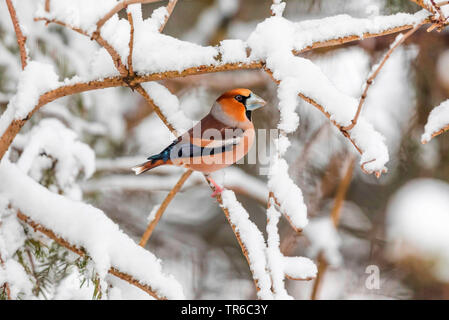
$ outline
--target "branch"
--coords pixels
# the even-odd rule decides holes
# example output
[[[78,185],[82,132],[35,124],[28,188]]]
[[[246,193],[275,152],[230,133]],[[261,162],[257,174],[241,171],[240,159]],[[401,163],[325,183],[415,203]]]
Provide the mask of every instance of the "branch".
[[[293,53],[297,55],[314,49],[331,47],[345,44],[351,42],[364,40],[369,38],[373,38],[383,36],[400,32],[406,30],[411,29],[416,26],[411,24],[407,24],[405,25],[399,26],[388,29],[381,32],[376,33],[370,32],[366,32],[361,35],[356,35],[356,34],[323,41],[317,41],[303,49],[298,51],[294,49]],[[431,18],[426,18],[420,23],[425,24],[431,22]]]
[[[0,159],[2,158],[14,138],[29,118],[41,107],[47,103],[61,97],[90,90],[112,87],[125,86],[133,87],[137,84],[144,82],[153,81],[176,78],[207,73],[237,70],[264,69],[264,61],[249,61],[251,62],[231,63],[218,63],[214,65],[207,66],[203,65],[191,67],[181,71],[168,71],[130,77],[126,82],[124,76],[112,77],[104,79],[78,83],[61,87],[43,94],[35,108],[29,113],[25,119],[18,120],[14,120],[4,133],[0,139]],[[405,25],[386,30],[380,33],[364,33],[362,37],[358,35],[353,35],[340,38],[316,42],[297,53],[302,53],[317,48],[338,45],[349,42],[377,36],[386,35],[414,27],[410,25]],[[322,107],[317,104],[312,103],[313,100],[300,95],[304,99],[314,105],[329,118],[331,116],[325,113]],[[76,28],[71,29],[86,35],[84,31]],[[342,132],[345,136],[349,137],[349,134]],[[354,145],[361,152],[351,139],[349,139]],[[428,19],[423,20],[428,22]],[[40,20],[46,20],[41,18]]]
[[[177,136],[177,132],[175,128],[173,126],[167,119],[160,109],[154,102],[143,87],[139,84],[136,84],[134,88],[138,93],[142,95],[142,97],[146,100],[149,105],[153,107],[154,110],[159,117],[164,123],[171,132],[176,136]]]
[[[115,66],[123,78],[126,78],[128,76],[128,72],[126,68],[123,64],[120,56],[116,50],[98,33],[94,32],[90,38],[94,40],[102,47],[107,50],[111,57]],[[33,19],[36,21],[44,21],[48,24],[53,23],[66,27],[85,36],[89,36],[88,32],[79,28],[70,25],[62,21],[55,19],[49,19],[41,17],[37,17]]]
[[[434,108],[430,113],[428,117],[427,122],[424,128],[424,132],[421,137],[421,141],[424,145],[433,138],[439,135],[448,130],[449,130],[448,117],[449,104],[449,100],[446,100],[439,105]]]
[[[354,168],[355,160],[354,156],[350,156],[347,162],[347,165],[345,173],[341,181],[337,191],[331,213],[331,218],[336,228],[338,227],[340,219],[340,215],[343,203],[350,185]]]
[[[366,81],[366,85],[359,101],[359,104],[355,115],[353,119],[351,124],[342,128],[347,131],[352,129],[356,125],[364,103],[366,99],[368,91],[370,87],[379,73],[382,68],[390,57],[394,50],[399,47],[402,43],[420,28],[425,22],[420,22],[422,23],[416,25],[413,29],[410,30],[406,33],[395,40],[392,44],[390,48],[387,52],[383,57],[381,61],[377,66],[375,70],[371,74]]]
[[[134,74],[132,61],[133,53],[134,33],[134,25],[132,15],[129,11],[128,13],[127,15],[130,25],[130,32],[129,49],[128,60],[127,58],[128,66],[128,72],[129,76],[133,76]]]
[[[28,57],[27,56],[27,51],[25,45],[26,41],[26,37],[23,34],[18,21],[15,9],[11,1],[12,0],[6,0],[6,2],[11,18],[14,28],[16,35],[17,41],[19,48],[21,59],[22,69],[25,69],[27,62]]]
[[[141,239],[140,245],[144,246],[148,240],[152,232],[168,204],[191,174],[192,170],[188,170],[181,178],[167,196],[156,214],[155,222],[153,225],[151,222]],[[154,109],[157,114],[171,132],[177,137],[176,129],[173,126],[162,113],[159,107],[154,102],[142,86],[139,83],[135,88]],[[235,226],[231,221],[230,218],[228,209],[224,208],[221,194],[217,195],[217,199],[229,223],[230,224],[239,243],[242,251],[249,265],[252,266],[248,255],[248,251],[241,239],[240,235]],[[250,269],[253,274],[253,277],[257,291],[260,291],[260,287],[256,278],[251,268]],[[215,186],[212,185],[205,175],[206,180],[212,190],[215,191]],[[174,1],[170,1],[167,7],[169,7],[171,2],[172,4],[171,12],[176,4],[176,0]],[[160,27],[160,33],[165,26],[167,19],[164,24]],[[171,15],[169,13],[166,19]]]
[[[216,195],[216,199],[223,211],[228,222],[231,227],[238,242],[240,246],[242,252],[245,257],[247,262],[250,267],[250,269],[254,283],[255,283],[256,291],[259,292],[261,291],[261,287],[259,283],[259,279],[256,276],[253,269],[251,268],[252,264],[251,260],[249,256],[248,249],[243,242],[239,231],[234,223],[232,222],[228,208],[224,207],[223,200],[221,193]],[[210,188],[215,192],[215,187],[209,180],[205,175],[206,181]]]
[[[362,148],[357,145],[355,141],[351,136],[350,132],[346,131],[343,126],[340,125],[331,119],[331,115],[326,111],[325,112],[324,107],[311,98],[308,97],[301,93],[299,93],[298,96],[308,103],[314,106],[326,116],[334,126],[336,126],[341,132],[352,144],[360,154],[363,154]],[[373,158],[372,160],[365,162],[361,165],[362,172],[369,174],[369,172],[365,169],[365,165],[376,160]],[[265,67],[265,70],[272,78],[275,83],[279,84],[281,82],[274,78],[272,71]],[[380,177],[382,172],[378,171],[379,172],[375,172],[376,177]]]
[[[148,225],[139,243],[140,246],[144,247],[149,239],[153,231],[169,204],[182,187],[186,180],[189,178],[193,171],[190,169],[185,171],[173,188],[170,191],[157,210],[154,218]]]
[[[322,279],[327,268],[327,264],[324,258],[322,253],[320,253],[317,260],[318,270],[316,278],[314,282],[314,283],[311,296],[311,300],[316,300],[320,286],[322,282]]]
[[[432,13],[436,13],[435,12],[432,6],[428,6],[425,2],[424,0],[409,0],[415,3],[425,9]]]
[[[159,32],[162,32],[165,27],[165,26],[173,11],[175,6],[176,6],[178,0],[169,0],[169,1],[166,7],[167,13],[167,14],[163,23],[162,24],[159,29]]]
[[[83,257],[87,255],[84,249],[73,245],[64,239],[58,236],[51,230],[34,221],[23,213],[18,210],[17,216],[20,220],[31,226],[35,231],[39,231],[56,242],[60,245],[73,252]],[[161,300],[167,299],[164,297],[159,295],[148,285],[141,284],[141,283],[130,275],[117,269],[118,268],[111,267],[108,272],[129,283],[143,290],[156,299]]]
[[[199,66],[193,67],[180,71],[170,71],[148,74],[140,76],[135,76],[127,83],[122,76],[119,76],[84,82],[79,82],[74,84],[64,85],[56,89],[47,92],[41,95],[38,103],[32,111],[23,119],[17,120],[13,120],[6,130],[0,138],[0,159],[3,157],[15,137],[28,120],[30,119],[35,112],[48,103],[62,97],[92,90],[114,87],[127,86],[134,86],[140,83],[159,80],[183,77],[208,73],[247,69],[260,69],[264,65],[260,62],[252,62],[250,63],[232,63],[213,66]]]
[[[140,4],[152,3],[162,1],[160,0],[123,0],[123,1],[119,3],[114,7],[105,15],[97,22],[97,28],[95,32],[93,33],[99,33],[101,28],[113,15],[117,13],[121,10],[126,8],[129,5],[141,3]]]

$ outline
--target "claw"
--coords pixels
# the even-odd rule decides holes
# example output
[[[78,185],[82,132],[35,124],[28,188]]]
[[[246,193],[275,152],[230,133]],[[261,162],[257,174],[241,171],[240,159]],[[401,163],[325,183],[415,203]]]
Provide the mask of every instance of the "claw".
[[[208,177],[208,179],[212,184],[214,186],[214,190],[212,194],[211,193],[211,197],[215,197],[220,194],[225,190],[219,186],[212,178]]]

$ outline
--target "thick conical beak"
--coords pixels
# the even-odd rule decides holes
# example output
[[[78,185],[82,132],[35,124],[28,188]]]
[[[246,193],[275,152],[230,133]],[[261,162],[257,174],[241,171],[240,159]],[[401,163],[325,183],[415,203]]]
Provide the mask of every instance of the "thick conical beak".
[[[264,106],[265,104],[266,106],[266,101],[265,101],[260,97],[253,93],[251,93],[249,97],[246,101],[246,109],[250,111],[252,111],[259,108]]]

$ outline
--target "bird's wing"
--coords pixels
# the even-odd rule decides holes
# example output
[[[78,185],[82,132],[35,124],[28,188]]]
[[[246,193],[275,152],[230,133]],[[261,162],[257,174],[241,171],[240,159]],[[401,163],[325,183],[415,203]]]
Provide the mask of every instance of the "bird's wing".
[[[212,115],[208,115],[195,125],[194,127],[174,141],[159,154],[148,158],[149,160],[156,159],[162,159],[166,161],[169,159],[175,159],[190,158],[217,154],[232,150],[232,148],[240,142],[243,137],[244,133],[242,129],[229,126],[215,119]]]
[[[178,159],[182,159],[208,156],[226,152],[232,150],[237,143],[231,140],[226,143],[219,146],[205,147],[200,146],[190,143],[179,143],[173,146],[170,153],[170,160]]]
[[[225,145],[238,143],[238,140],[242,138],[244,134],[244,130],[226,124],[218,120],[213,115],[209,114],[199,122],[191,129],[183,135],[182,139],[188,139],[193,144],[202,147],[220,147]]]

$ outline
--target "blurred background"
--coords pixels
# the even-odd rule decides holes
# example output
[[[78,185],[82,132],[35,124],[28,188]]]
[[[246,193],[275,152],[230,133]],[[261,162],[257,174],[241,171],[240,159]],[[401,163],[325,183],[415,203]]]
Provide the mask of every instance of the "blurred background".
[[[419,140],[429,113],[434,106],[449,98],[449,32],[427,32],[424,26],[393,54],[369,91],[363,114],[385,137],[390,153],[388,172],[379,179],[361,171],[353,147],[317,109],[302,101],[298,106],[301,127],[291,137],[292,145],[286,154],[291,176],[303,191],[310,221],[303,233],[295,233],[284,219],[280,221],[281,250],[284,254],[308,256],[317,261],[319,255],[326,256],[329,264],[315,293],[317,299],[449,299],[449,148],[449,136],[444,134],[423,146]],[[150,211],[161,203],[182,172],[175,169],[154,169],[144,176],[135,176],[129,169],[150,155],[159,152],[172,138],[169,131],[141,97],[127,88],[113,88],[88,92],[57,100],[41,109],[30,121],[16,140],[10,158],[17,158],[30,135],[45,127],[44,118],[53,119],[46,124],[54,127],[56,121],[76,133],[79,140],[94,151],[96,171],[88,173],[86,166],[80,166],[75,180],[51,179],[56,160],[47,154],[40,155],[49,169],[45,172],[30,171],[33,178],[55,191],[90,203],[100,208],[128,234],[138,242],[147,225]],[[146,247],[163,261],[164,269],[182,283],[187,299],[254,299],[256,295],[248,266],[232,231],[216,201],[209,197],[210,190],[202,178],[194,175],[170,204],[156,228]],[[218,45],[222,39],[246,39],[258,23],[269,16],[271,0],[180,0],[163,33],[203,45]],[[253,115],[256,128],[275,129],[278,121],[276,84],[262,71],[234,71],[169,80],[161,83],[179,98],[182,110],[193,120],[201,120],[220,93],[235,87],[248,87],[269,102],[268,106]],[[52,63],[62,78],[87,74],[96,67],[88,62],[98,48],[94,42],[69,30],[32,21],[34,2],[29,0],[29,7],[19,12],[26,27],[31,58]],[[359,99],[370,68],[387,50],[395,34],[307,52],[304,56],[314,61],[340,90]],[[342,14],[361,17],[419,11],[418,6],[407,0],[288,0],[284,16],[294,22]],[[261,165],[242,164],[224,172],[226,185],[233,189],[259,229],[266,230],[266,177],[260,174]],[[0,111],[4,110],[16,87],[20,63],[15,37],[7,10],[2,9],[0,19]],[[350,170],[352,179],[342,207],[337,239],[331,245],[322,239],[341,181]],[[314,282],[286,280],[287,291],[297,299],[311,299]],[[369,284],[370,266],[378,267],[380,283],[374,287]],[[144,17],[166,2],[143,6]],[[141,297],[139,292],[130,292],[125,298]],[[355,156],[353,173],[349,168]]]

